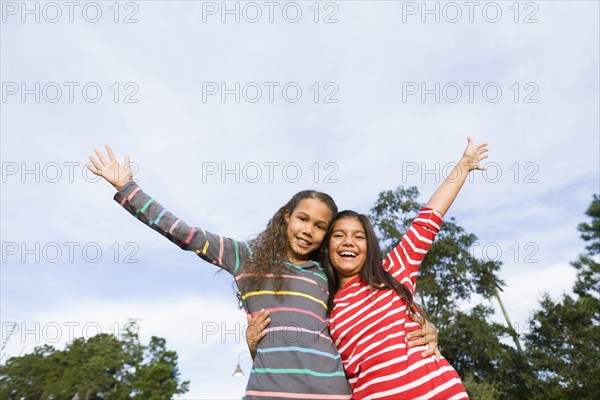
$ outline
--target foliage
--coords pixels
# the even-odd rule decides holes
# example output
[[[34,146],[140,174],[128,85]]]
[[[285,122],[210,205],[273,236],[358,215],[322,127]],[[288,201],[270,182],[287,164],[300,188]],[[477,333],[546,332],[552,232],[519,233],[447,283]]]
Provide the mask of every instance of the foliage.
[[[76,338],[61,351],[47,345],[35,347],[33,353],[18,357],[9,358],[5,365],[0,366],[0,399],[70,399],[74,398],[94,400],[99,399],[168,399],[177,394],[187,393],[189,381],[180,382],[176,352],[166,350],[164,339],[152,336],[149,346],[141,345],[133,321],[130,321],[120,339],[112,335],[102,333],[89,338]]]

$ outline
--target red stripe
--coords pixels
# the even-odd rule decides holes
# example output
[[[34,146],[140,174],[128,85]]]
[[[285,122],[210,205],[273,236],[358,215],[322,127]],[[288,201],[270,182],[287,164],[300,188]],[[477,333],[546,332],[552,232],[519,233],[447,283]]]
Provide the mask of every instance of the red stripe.
[[[192,238],[195,231],[195,228],[192,228],[185,242],[187,244],[189,244],[191,239]]]

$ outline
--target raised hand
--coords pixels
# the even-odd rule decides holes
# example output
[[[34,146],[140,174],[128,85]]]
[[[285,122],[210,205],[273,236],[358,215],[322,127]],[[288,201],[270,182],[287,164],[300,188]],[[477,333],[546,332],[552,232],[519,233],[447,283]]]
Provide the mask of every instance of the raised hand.
[[[458,194],[463,185],[466,180],[469,173],[474,170],[482,170],[486,169],[478,164],[489,156],[485,153],[489,150],[486,143],[474,145],[472,137],[467,137],[468,141],[467,146],[461,158],[451,171],[447,177],[437,190],[433,194],[425,207],[432,208],[444,214],[446,213]]]
[[[486,147],[488,143],[482,143],[475,146],[471,137],[467,137],[468,143],[462,157],[461,162],[467,167],[469,172],[476,169],[479,170],[485,170],[485,167],[479,165],[479,161],[480,162],[488,157],[488,155],[483,153],[485,153],[490,150]]]
[[[115,187],[118,190],[127,183],[133,180],[130,165],[130,159],[129,155],[125,156],[123,165],[120,165],[117,161],[112,150],[108,144],[104,144],[108,153],[109,161],[108,163],[103,156],[102,152],[97,149],[93,149],[100,161],[100,163],[97,162],[93,156],[88,156],[94,166],[88,164],[87,167],[91,172],[102,177]]]

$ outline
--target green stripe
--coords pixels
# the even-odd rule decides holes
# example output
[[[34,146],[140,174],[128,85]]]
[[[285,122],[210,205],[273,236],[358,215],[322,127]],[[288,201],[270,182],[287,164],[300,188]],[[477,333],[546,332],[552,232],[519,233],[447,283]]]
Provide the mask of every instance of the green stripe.
[[[153,199],[151,199],[140,209],[136,210],[136,217],[138,217],[138,215],[140,212],[143,213],[146,211],[149,206],[153,201]]]
[[[288,262],[283,262],[283,264],[291,266],[295,268],[300,271],[307,272],[309,272],[319,277],[325,281],[326,282],[327,282],[327,278],[326,275],[319,273],[311,271],[307,271],[301,267],[295,264]]]
[[[237,241],[233,240],[235,249],[235,262],[234,275],[236,274],[239,266],[239,254]]]
[[[345,377],[345,373],[341,371],[340,372],[326,373],[318,372],[307,369],[283,369],[261,368],[255,368],[250,372],[255,373],[272,373],[279,374],[277,373],[290,374],[307,374],[315,376],[324,377],[328,377],[341,376]]]

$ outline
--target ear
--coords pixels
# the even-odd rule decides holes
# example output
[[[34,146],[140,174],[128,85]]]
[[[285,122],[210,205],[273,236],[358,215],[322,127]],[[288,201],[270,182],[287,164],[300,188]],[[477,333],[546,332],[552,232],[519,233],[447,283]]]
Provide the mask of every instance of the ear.
[[[289,224],[289,221],[290,217],[287,211],[285,211],[284,214],[284,220],[286,224]]]

